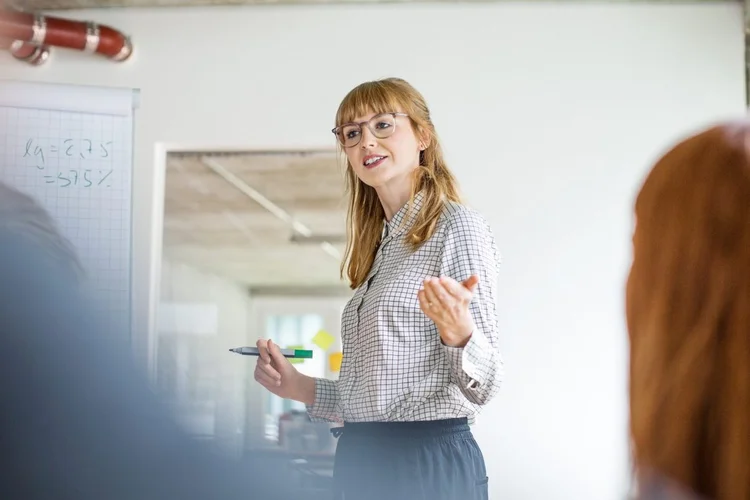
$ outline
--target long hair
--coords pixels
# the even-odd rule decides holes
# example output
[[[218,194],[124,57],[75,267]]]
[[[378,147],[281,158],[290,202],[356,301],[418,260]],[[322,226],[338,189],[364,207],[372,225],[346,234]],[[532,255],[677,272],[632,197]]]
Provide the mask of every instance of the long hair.
[[[75,279],[83,280],[85,273],[73,245],[60,231],[55,221],[46,209],[30,196],[0,182],[0,230],[8,231],[15,237],[27,239],[40,248],[52,261],[68,270]]]
[[[638,196],[635,207],[636,223],[633,239],[634,256],[627,287],[627,317],[630,345],[630,425],[636,469],[656,472],[681,483],[703,497],[714,500],[745,500],[750,498],[750,124],[743,122],[719,125],[681,142],[660,159],[648,176]]]
[[[341,103],[336,115],[336,126],[353,121],[356,117],[371,113],[403,112],[407,114],[415,133],[426,141],[427,146],[420,156],[420,164],[414,173],[409,211],[412,207],[414,197],[418,192],[423,191],[422,206],[406,236],[407,243],[415,250],[434,234],[437,222],[446,201],[460,202],[458,183],[446,164],[436,131],[431,118],[429,109],[423,96],[407,82],[398,78],[389,78],[381,80],[362,83],[347,94]],[[348,197],[347,226],[347,243],[341,266],[341,277],[347,276],[353,290],[363,283],[371,267],[382,235],[384,211],[374,188],[360,181],[347,159],[346,172],[346,189]]]

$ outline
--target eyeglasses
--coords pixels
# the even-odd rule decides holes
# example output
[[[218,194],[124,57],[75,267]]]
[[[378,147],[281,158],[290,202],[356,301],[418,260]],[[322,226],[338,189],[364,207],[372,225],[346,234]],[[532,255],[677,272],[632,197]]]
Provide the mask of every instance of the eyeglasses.
[[[392,112],[380,114],[367,121],[356,123],[349,123],[340,125],[332,130],[341,145],[346,148],[350,148],[356,146],[361,141],[362,133],[362,126],[365,124],[375,137],[381,139],[389,137],[395,132],[397,116],[408,117],[408,114]]]

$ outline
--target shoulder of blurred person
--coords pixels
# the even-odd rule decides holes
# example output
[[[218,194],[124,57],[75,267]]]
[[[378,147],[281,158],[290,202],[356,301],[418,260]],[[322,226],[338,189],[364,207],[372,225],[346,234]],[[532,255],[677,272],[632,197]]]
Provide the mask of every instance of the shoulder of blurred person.
[[[710,500],[693,492],[674,481],[662,475],[650,473],[642,473],[639,478],[638,492],[634,500]]]
[[[292,498],[280,471],[263,467],[259,461],[237,461],[221,458],[183,432],[133,362],[128,334],[112,331],[107,318],[96,312],[79,286],[79,265],[25,229],[0,221],[0,332],[4,340],[0,354],[0,391],[2,402],[0,453],[3,457],[4,468],[0,482],[0,498],[47,499],[167,500],[172,499],[253,499],[266,500]]]

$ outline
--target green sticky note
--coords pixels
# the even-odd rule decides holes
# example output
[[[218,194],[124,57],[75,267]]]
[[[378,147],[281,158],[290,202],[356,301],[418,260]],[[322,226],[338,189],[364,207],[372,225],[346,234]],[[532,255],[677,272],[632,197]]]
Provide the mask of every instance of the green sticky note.
[[[324,330],[319,330],[316,334],[312,339],[312,343],[319,347],[324,351],[327,351],[335,341],[335,337]]]
[[[304,362],[304,358],[287,358],[291,364],[300,364]],[[286,346],[286,349],[304,349],[304,346],[300,345],[289,345],[291,346]]]

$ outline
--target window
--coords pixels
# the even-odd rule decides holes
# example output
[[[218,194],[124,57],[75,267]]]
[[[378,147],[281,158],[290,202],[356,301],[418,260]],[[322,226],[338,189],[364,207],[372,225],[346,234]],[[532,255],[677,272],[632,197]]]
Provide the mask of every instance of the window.
[[[324,327],[324,317],[317,314],[283,314],[266,316],[265,337],[282,347],[299,346],[305,349],[313,350],[313,358],[296,363],[295,367],[303,374],[313,377],[325,377],[327,360],[326,353],[312,342],[313,337]],[[278,427],[279,417],[284,413],[294,410],[305,411],[305,407],[303,403],[290,400],[286,400],[267,392],[266,398],[265,433],[266,439],[278,441]]]

